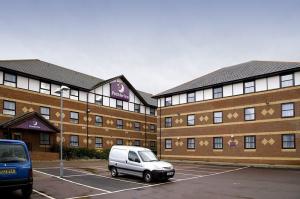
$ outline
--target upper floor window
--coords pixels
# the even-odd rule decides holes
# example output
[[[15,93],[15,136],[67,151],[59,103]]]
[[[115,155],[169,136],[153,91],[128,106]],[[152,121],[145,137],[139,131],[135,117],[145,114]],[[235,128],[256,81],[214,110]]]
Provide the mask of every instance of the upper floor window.
[[[224,97],[223,96],[223,91],[222,87],[217,87],[219,88],[214,88],[213,91],[213,98],[215,99]]]
[[[98,148],[102,148],[103,146],[103,138],[101,137],[96,137],[95,140],[95,147]]]
[[[140,104],[134,104],[134,112],[140,113]]]
[[[77,135],[71,135],[70,138],[70,146],[73,147],[78,147],[79,145],[79,136]]]
[[[251,82],[245,82],[244,85],[244,93],[251,93],[255,92],[255,82],[253,81],[249,81]]]
[[[221,112],[214,112],[213,114],[214,118],[214,122],[215,124],[220,123],[224,122],[223,121],[223,113]]]
[[[77,100],[79,99],[79,92],[80,91],[71,89],[70,94],[70,99]]]
[[[294,103],[286,103],[281,105],[282,117],[294,117],[294,112],[295,114],[294,107]]]
[[[171,106],[172,104],[172,97],[166,97],[165,100],[165,106]]]
[[[254,136],[245,136],[244,139],[244,148],[247,149],[255,149],[256,147],[256,137]]]
[[[193,93],[188,93],[187,96],[187,102],[190,103],[195,102],[195,92],[191,92]]]
[[[165,120],[165,126],[166,128],[171,127],[172,127],[172,117],[166,117]]]
[[[244,118],[246,121],[255,120],[255,108],[245,108],[244,111]]]
[[[135,121],[134,126],[135,131],[140,131],[141,129],[141,127],[140,122],[136,122]]]
[[[121,119],[117,119],[116,128],[121,129],[123,129],[123,120]]]
[[[40,107],[40,113],[44,118],[49,120],[50,118],[50,108],[48,107]]]
[[[15,87],[16,87],[17,78],[16,75],[11,74],[7,73],[5,73],[4,76],[4,85]]]
[[[172,139],[165,139],[165,149],[172,149]]]
[[[187,149],[195,149],[195,138],[187,138]]]
[[[98,126],[102,126],[103,124],[103,117],[101,116],[95,116],[95,125]]]
[[[188,126],[192,126],[195,125],[195,115],[187,115],[187,124]]]
[[[3,110],[3,114],[10,115],[16,115],[16,103],[11,101],[4,101],[4,105],[3,108],[4,106]]]
[[[123,139],[117,139],[116,141],[116,145],[123,145]]]
[[[49,133],[40,133],[40,145],[50,145],[50,137]]]
[[[135,140],[133,144],[135,146],[140,146],[141,144],[140,145],[140,140]]]
[[[103,96],[99,95],[95,95],[95,104],[99,105],[103,105]]]
[[[79,123],[79,113],[77,112],[70,112],[70,122],[78,124],[76,123]]]
[[[150,115],[155,115],[155,108],[150,107]]]
[[[294,149],[296,148],[295,143],[295,134],[284,134],[286,135],[282,135],[282,148],[285,149]]]
[[[40,93],[49,94],[50,94],[50,84],[49,83],[41,82],[40,85]]]
[[[213,140],[213,148],[216,149],[223,149],[223,138],[221,137],[214,137]]]
[[[150,132],[156,132],[156,125],[154,124],[150,124]]]
[[[290,74],[286,75],[282,75],[281,78],[281,85],[282,89],[284,87],[289,87],[294,85],[294,78],[293,74]]]
[[[121,109],[122,111],[123,107],[123,101],[119,100],[117,100],[116,103],[116,107],[117,109]]]

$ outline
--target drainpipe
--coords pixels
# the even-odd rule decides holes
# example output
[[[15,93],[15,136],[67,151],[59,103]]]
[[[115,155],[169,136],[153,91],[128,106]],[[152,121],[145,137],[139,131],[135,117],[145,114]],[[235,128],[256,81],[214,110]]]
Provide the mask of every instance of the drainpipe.
[[[162,131],[161,126],[161,103],[160,105],[160,119],[159,117],[160,125],[160,160],[161,158],[161,154],[162,150],[161,147],[162,149],[161,138]]]
[[[147,126],[146,122],[147,124],[146,110],[146,105],[144,108],[145,112],[144,117],[145,115],[145,124],[144,122],[145,127],[144,131],[145,133],[144,137],[145,141],[145,145],[147,148],[147,136],[146,132],[147,134],[146,128],[147,130]]]
[[[86,111],[86,118],[87,116],[86,125],[86,129],[87,129],[86,131],[87,135],[86,135],[87,137],[86,139],[87,141],[86,145],[87,144],[86,148],[88,149],[89,147],[89,111],[90,113],[89,107],[89,103],[88,105],[89,101],[89,95],[87,92],[87,96]]]

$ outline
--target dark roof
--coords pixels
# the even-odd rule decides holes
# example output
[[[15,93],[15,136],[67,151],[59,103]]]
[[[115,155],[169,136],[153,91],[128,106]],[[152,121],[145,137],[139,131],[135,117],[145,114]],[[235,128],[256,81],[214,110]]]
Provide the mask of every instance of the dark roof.
[[[289,62],[267,61],[251,61],[223,68],[193,80],[185,83],[173,88],[160,93],[153,97],[159,97],[166,96],[177,93],[181,93],[191,90],[189,91],[206,88],[224,84],[227,84],[243,80],[260,77],[273,75],[280,72],[298,69],[300,69],[300,62]]]
[[[80,88],[86,90],[92,90],[94,87],[102,82],[106,81],[102,79],[92,76],[88,75],[72,70],[53,64],[36,59],[28,59],[26,60],[0,60],[0,68],[28,75],[46,80],[50,80],[58,83],[67,85],[72,87]],[[152,94],[144,95],[142,94],[145,92],[137,91],[141,97],[145,96],[144,101],[148,105],[153,106],[157,106],[157,102],[150,97],[148,97]],[[133,87],[131,88],[136,90]]]

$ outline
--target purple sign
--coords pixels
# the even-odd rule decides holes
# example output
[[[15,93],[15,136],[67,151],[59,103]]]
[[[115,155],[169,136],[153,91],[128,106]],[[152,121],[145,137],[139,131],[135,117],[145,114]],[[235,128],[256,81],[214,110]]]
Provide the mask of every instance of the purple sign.
[[[113,82],[110,84],[111,92],[111,97],[117,99],[125,101],[129,101],[129,90],[127,86],[123,83],[119,82]]]
[[[38,119],[36,118],[32,118],[19,124],[13,127],[13,128],[22,129],[27,129],[43,131],[54,132],[53,129],[50,128]]]

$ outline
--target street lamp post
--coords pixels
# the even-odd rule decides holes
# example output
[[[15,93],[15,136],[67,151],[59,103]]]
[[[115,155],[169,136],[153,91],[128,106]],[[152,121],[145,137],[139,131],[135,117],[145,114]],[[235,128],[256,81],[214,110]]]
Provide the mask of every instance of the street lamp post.
[[[63,91],[69,91],[70,89],[70,88],[66,86],[62,86],[56,90],[55,93],[60,94],[60,110],[61,108],[60,113],[60,177],[63,177],[63,165],[64,167],[63,162],[63,98],[62,94],[63,96]]]

